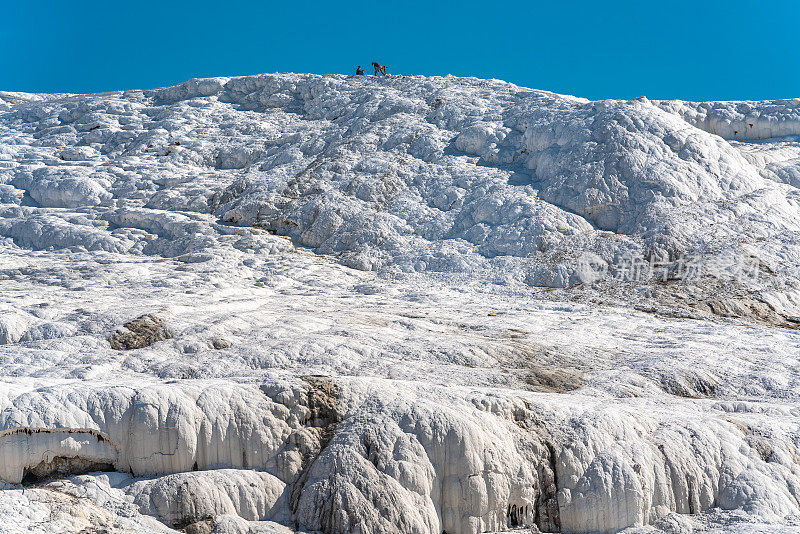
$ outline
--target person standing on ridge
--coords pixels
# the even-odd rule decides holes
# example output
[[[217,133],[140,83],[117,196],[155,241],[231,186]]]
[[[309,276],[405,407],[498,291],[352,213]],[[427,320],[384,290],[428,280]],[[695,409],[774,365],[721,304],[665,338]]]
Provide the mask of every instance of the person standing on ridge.
[[[372,64],[375,70],[374,75],[378,76],[379,73],[384,76],[388,75],[386,73],[387,66],[383,65],[383,66],[376,62],[372,62]]]
[[[364,75],[365,73],[361,66],[359,64],[358,68],[357,66],[356,75]]]

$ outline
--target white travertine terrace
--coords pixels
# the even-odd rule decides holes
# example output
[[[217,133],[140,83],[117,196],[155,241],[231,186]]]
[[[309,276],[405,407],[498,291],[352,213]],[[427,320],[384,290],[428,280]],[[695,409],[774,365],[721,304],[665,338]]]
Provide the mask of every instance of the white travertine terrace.
[[[78,532],[89,527],[121,532],[281,533],[294,531],[467,534],[522,528],[547,532],[800,532],[800,334],[800,99],[765,102],[590,101],[477,78],[361,77],[276,74],[194,80],[173,87],[89,95],[0,93],[0,515],[0,532]],[[657,265],[666,275],[618,276],[629,259]],[[683,276],[686,258],[696,258],[705,271]]]

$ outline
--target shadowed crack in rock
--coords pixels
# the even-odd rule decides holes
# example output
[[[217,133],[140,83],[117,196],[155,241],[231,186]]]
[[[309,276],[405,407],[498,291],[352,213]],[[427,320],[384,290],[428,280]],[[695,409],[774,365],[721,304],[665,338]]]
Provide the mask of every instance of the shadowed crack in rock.
[[[22,481],[22,485],[30,485],[40,483],[51,478],[62,478],[95,472],[106,472],[115,470],[113,464],[105,462],[100,462],[80,457],[57,456],[48,461],[44,461],[25,470]]]
[[[315,450],[305,454],[303,460],[303,466],[301,471],[293,485],[290,501],[290,506],[292,517],[296,514],[303,489],[308,479],[312,466],[321,453],[329,443],[335,432],[337,424],[341,421],[341,415],[338,411],[337,406],[340,395],[340,388],[329,377],[314,375],[301,377],[308,385],[306,401],[310,412],[308,419],[303,423],[311,429],[316,430],[318,438],[318,446]]]
[[[545,426],[544,422],[535,414],[527,401],[523,401],[525,408],[519,407],[513,413],[513,423],[527,432],[527,438],[519,442],[520,449],[526,453],[537,475],[538,481],[537,496],[531,516],[528,507],[521,509],[509,503],[507,513],[507,524],[508,528],[534,527],[532,531],[549,532],[561,532],[560,511],[557,496],[559,487],[557,469],[558,454],[554,438]]]

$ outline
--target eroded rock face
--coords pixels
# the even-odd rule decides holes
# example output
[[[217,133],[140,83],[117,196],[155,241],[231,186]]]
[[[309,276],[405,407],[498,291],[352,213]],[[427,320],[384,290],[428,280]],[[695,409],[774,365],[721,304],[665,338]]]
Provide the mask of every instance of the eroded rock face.
[[[689,533],[720,517],[790,528],[800,510],[797,427],[800,410],[800,337],[787,327],[800,312],[800,139],[769,137],[798,134],[800,99],[760,103],[598,102],[521,88],[497,80],[409,77],[385,78],[280,74],[190,81],[175,87],[94,95],[0,95],[0,490],[0,529],[80,532],[92,525],[135,532],[207,532],[235,534],[296,530],[340,534],[471,534],[512,529],[583,533],[658,529]],[[170,310],[131,320],[108,338],[109,329],[164,303]],[[662,312],[666,319],[632,309]]]
[[[129,350],[143,348],[147,347],[157,342],[172,338],[174,334],[172,330],[166,326],[164,320],[157,316],[152,314],[145,314],[125,324],[112,335],[109,339],[112,348],[116,350]]]
[[[252,470],[221,469],[215,470],[173,474],[155,479],[133,483],[124,490],[130,496],[143,513],[157,517],[166,524],[176,529],[207,522],[220,515],[234,515],[250,521],[260,521],[286,518],[286,484],[272,474]]]
[[[765,516],[792,513],[795,482],[791,434],[742,415],[716,417],[713,406],[676,395],[676,401],[705,411],[690,416],[632,400],[624,411],[592,398],[564,403],[563,394],[480,392],[366,379],[337,379],[318,376],[290,382],[276,381],[235,391],[209,385],[203,392],[188,384],[157,388],[131,398],[114,385],[100,386],[93,392],[65,387],[47,392],[53,415],[69,411],[70,418],[85,420],[101,430],[17,429],[0,435],[4,461],[2,479],[17,484],[27,472],[42,476],[58,474],[59,464],[88,469],[113,463],[116,470],[150,478],[118,477],[111,487],[134,500],[141,512],[180,528],[211,521],[217,516],[236,515],[247,521],[277,521],[297,528],[332,533],[447,532],[467,534],[531,526],[545,532],[609,532],[631,526],[653,524],[673,513],[699,514],[715,506],[751,509]],[[99,475],[85,475],[81,484],[94,484]],[[771,483],[776,476],[787,477],[787,486]]]
[[[0,478],[8,483],[17,484],[27,481],[32,483],[51,477],[62,477],[94,471],[113,469],[118,460],[119,446],[106,434],[95,430],[83,429],[55,428],[51,429],[22,427],[0,432]]]
[[[64,478],[75,475],[94,472],[111,471],[115,468],[112,462],[106,461],[99,461],[76,456],[55,456],[49,461],[44,461],[27,469],[22,480],[22,484],[35,484],[50,478]]]
[[[303,439],[291,444],[296,449],[292,452],[300,455],[301,463],[300,470],[294,479],[289,506],[294,520],[299,524],[300,520],[297,516],[299,504],[313,467],[322,452],[328,445],[335,433],[337,425],[343,417],[338,408],[338,401],[341,393],[340,388],[330,377],[320,376],[307,376],[302,379],[308,386],[305,405],[308,409],[308,416],[303,421],[304,428],[302,435]]]

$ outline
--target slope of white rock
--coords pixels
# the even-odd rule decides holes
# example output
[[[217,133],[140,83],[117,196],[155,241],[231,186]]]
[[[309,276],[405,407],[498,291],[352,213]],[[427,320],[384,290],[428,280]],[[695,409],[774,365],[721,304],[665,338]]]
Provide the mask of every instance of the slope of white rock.
[[[800,100],[765,102],[587,101],[483,79],[404,77],[385,78],[280,74],[195,80],[170,88],[91,95],[0,93],[0,509],[0,532],[78,532],[90,526],[114,532],[398,532],[463,534],[522,528],[551,532],[800,532],[800,388],[800,310]]]

